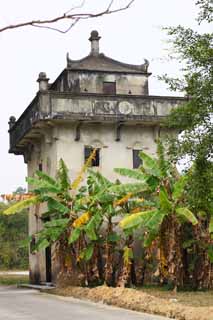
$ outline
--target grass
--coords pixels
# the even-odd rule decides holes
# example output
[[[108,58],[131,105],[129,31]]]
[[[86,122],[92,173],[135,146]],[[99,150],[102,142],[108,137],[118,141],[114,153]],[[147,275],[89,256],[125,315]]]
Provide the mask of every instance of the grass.
[[[0,285],[17,285],[29,283],[29,276],[25,275],[10,275],[6,274],[4,275],[0,275]]]

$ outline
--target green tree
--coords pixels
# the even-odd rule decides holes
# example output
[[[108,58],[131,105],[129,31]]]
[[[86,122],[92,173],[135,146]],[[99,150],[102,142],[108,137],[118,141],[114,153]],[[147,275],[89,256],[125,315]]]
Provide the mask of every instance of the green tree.
[[[212,89],[213,77],[213,33],[200,33],[192,29],[181,26],[165,28],[168,33],[173,49],[173,57],[179,60],[182,66],[182,77],[174,79],[165,74],[162,78],[169,86],[171,90],[184,92],[189,99],[183,106],[173,111],[168,119],[167,124],[171,127],[182,131],[180,136],[169,141],[169,151],[171,160],[176,161],[184,158],[189,160],[189,165],[192,166],[189,170],[189,177],[186,196],[190,205],[196,213],[200,221],[194,236],[197,240],[196,256],[197,270],[200,276],[197,287],[207,287],[212,286],[210,277],[207,281],[206,274],[211,273],[212,264],[207,253],[207,247],[212,248],[213,244],[211,238],[211,229],[213,213],[213,107],[213,93]],[[213,20],[213,4],[212,0],[199,0],[195,2],[199,9],[199,12],[197,20],[198,24],[205,24],[209,27]],[[212,249],[208,249],[211,253]]]
[[[173,150],[172,154],[178,158],[187,154],[192,159],[202,156],[204,158],[209,160],[213,153],[213,124],[212,120],[213,104],[212,86],[213,74],[213,33],[205,33],[201,34],[189,28],[185,28],[181,26],[165,28],[168,33],[172,44],[174,57],[179,61],[182,66],[182,77],[177,79],[169,78],[166,74],[162,77],[169,86],[171,90],[184,92],[189,98],[188,102],[181,107],[173,111],[168,122],[170,126],[184,131],[181,138],[174,141],[177,147]],[[203,7],[200,13],[199,18],[200,24],[204,19],[209,23],[212,19],[213,4],[211,0],[197,1],[196,3]],[[208,5],[208,12],[206,8]]]
[[[26,188],[24,188],[20,186],[21,187],[19,187],[12,193],[15,194],[25,194],[26,192]]]
[[[171,90],[184,92],[190,99],[185,104],[172,112],[168,120],[167,125],[182,131],[181,137],[170,140],[170,155],[173,160],[177,160],[183,157],[187,156],[190,161],[194,161],[194,165],[197,173],[201,172],[204,179],[203,169],[205,168],[206,183],[202,184],[195,182],[197,188],[206,192],[201,192],[202,195],[211,193],[213,186],[213,181],[209,174],[213,168],[212,164],[213,152],[213,96],[212,92],[213,70],[213,33],[200,33],[189,28],[185,28],[182,26],[175,27],[165,28],[168,33],[173,49],[173,56],[178,59],[182,66],[182,77],[176,79],[170,78],[165,74],[162,78],[169,86]],[[201,8],[198,19],[199,23],[205,22],[209,23],[212,22],[213,10],[213,4],[211,0],[200,0],[195,3]],[[210,202],[204,196],[203,203]],[[195,180],[197,175],[192,176]]]
[[[175,128],[182,131],[181,136],[169,140],[169,151],[171,161],[176,161],[184,158],[189,160],[189,170],[186,196],[189,204],[192,209],[197,215],[199,223],[192,237],[196,240],[191,249],[194,253],[195,257],[195,265],[194,284],[196,281],[196,287],[208,288],[212,286],[211,272],[213,259],[211,258],[213,250],[212,236],[213,198],[213,92],[212,88],[213,78],[213,33],[200,33],[192,29],[181,26],[170,28],[164,28],[168,33],[173,49],[173,57],[179,60],[182,66],[182,77],[177,79],[171,78],[166,75],[161,77],[169,86],[171,90],[183,92],[189,98],[187,102],[177,109],[172,112],[167,122],[170,127]],[[195,2],[199,9],[197,21],[199,25],[205,23],[208,27],[213,20],[213,4],[212,0],[199,0]]]
[[[27,212],[24,210],[12,216],[6,216],[2,213],[7,207],[7,205],[3,203],[0,203],[0,269],[28,269],[28,245],[25,241],[28,235],[28,221]]]

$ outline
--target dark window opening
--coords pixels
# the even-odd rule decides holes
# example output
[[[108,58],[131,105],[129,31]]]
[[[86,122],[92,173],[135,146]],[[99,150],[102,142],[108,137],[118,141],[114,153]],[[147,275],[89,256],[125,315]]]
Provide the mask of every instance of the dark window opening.
[[[116,94],[116,82],[103,82],[103,93],[106,94]]]
[[[46,268],[46,282],[51,283],[52,279],[52,259],[51,250],[51,246],[47,246],[49,247],[46,247],[45,252]]]
[[[49,246],[45,248],[45,254],[46,270],[46,281],[47,283],[51,283],[52,279],[52,254],[51,245],[49,245]],[[49,216],[47,216],[42,218],[43,223],[50,222],[51,220]]]
[[[35,235],[32,235],[30,243],[30,254],[35,254],[36,244],[36,242]]]
[[[43,168],[42,163],[39,163],[38,169],[40,170],[38,171],[43,171]]]
[[[133,169],[139,168],[142,164],[142,161],[139,155],[142,150],[136,149],[138,150],[133,150]]]
[[[98,167],[100,164],[100,149],[96,149],[96,153],[95,154],[94,159],[92,159],[91,166],[94,167]],[[94,148],[92,147],[85,147],[84,151],[85,163],[89,157],[94,150]]]

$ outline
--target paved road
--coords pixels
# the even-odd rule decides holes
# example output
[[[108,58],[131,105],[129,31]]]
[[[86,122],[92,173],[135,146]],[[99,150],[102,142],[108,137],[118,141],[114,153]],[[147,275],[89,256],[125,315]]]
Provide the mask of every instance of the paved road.
[[[49,320],[98,320],[166,320],[166,318],[138,313],[121,309],[111,307],[100,304],[96,304],[71,298],[64,298],[41,293],[37,291],[29,289],[19,289],[12,287],[0,287],[0,320]]]

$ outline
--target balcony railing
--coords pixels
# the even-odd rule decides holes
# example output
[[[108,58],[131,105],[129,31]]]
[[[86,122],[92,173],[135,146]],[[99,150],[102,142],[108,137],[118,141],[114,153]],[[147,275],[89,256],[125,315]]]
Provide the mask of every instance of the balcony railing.
[[[176,97],[140,96],[122,95],[101,95],[84,93],[86,94],[76,94],[53,92],[49,91],[44,93],[39,93],[21,116],[9,130],[10,138],[10,153],[22,154],[23,152],[19,144],[20,142],[31,129],[40,121],[51,121],[58,122],[56,120],[77,121],[129,122],[146,123],[154,124],[160,123],[169,113],[172,109],[185,102],[186,98]]]

